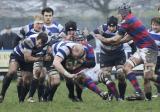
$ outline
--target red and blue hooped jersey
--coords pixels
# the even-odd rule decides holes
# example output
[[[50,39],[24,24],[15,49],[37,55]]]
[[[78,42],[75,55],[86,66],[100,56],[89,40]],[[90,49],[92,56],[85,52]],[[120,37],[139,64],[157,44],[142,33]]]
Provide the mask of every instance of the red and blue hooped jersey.
[[[95,60],[94,50],[92,46],[88,44],[86,44],[84,50],[85,48],[86,54],[86,60],[84,64],[86,67],[90,68],[95,66],[96,65]]]
[[[86,59],[82,65],[82,66],[74,70],[73,73],[77,73],[86,68],[91,68],[95,66],[96,64],[94,52],[94,48],[90,45],[89,44],[85,44],[84,47],[86,54]]]
[[[156,50],[157,50],[157,47],[154,40],[153,40],[151,36],[145,27],[140,20],[139,20],[134,16],[132,14],[128,14],[128,17],[127,15],[123,21],[122,21],[119,30],[118,28],[118,33],[121,35],[125,35],[126,33],[130,35],[131,36],[132,36],[134,42],[137,47],[141,49],[142,48],[150,48]]]

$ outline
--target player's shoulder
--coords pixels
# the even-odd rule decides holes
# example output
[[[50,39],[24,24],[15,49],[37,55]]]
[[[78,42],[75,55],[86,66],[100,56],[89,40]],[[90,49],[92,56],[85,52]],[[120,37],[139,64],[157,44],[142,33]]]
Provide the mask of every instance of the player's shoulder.
[[[32,48],[36,45],[35,44],[36,39],[33,37],[29,37],[25,39],[24,39],[23,43],[24,41],[24,48],[25,46],[25,45],[30,48]]]
[[[89,44],[84,44],[86,45],[83,45],[85,50],[87,51],[91,51],[94,50],[93,46]]]
[[[23,28],[28,29],[29,29],[29,30],[34,28],[34,24],[33,23],[29,23],[31,24],[28,24],[24,26],[23,27]]]
[[[36,38],[38,36],[38,32],[37,34],[33,34],[31,35],[27,38],[26,39]]]
[[[53,20],[52,25],[54,25],[58,27],[58,26],[62,24],[58,23],[60,22],[54,21]]]
[[[87,42],[88,43],[86,43],[82,45],[89,48],[94,46],[92,46],[92,45]]]

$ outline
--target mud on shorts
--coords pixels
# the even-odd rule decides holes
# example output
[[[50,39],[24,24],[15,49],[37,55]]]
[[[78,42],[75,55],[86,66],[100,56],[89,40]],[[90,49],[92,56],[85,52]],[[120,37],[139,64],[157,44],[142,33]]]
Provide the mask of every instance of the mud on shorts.
[[[141,49],[138,49],[132,56],[132,57],[142,60],[142,63],[151,63],[156,64],[157,62],[158,51],[153,50],[149,48],[145,48]]]
[[[85,75],[87,77],[91,78],[95,83],[99,83],[100,81],[101,74],[102,72],[98,66],[93,67],[95,68],[88,68],[81,71],[79,72]]]

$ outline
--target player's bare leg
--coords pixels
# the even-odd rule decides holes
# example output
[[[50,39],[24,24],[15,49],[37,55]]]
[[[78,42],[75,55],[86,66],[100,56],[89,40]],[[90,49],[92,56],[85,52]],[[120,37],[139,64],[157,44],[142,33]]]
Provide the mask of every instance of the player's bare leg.
[[[42,68],[41,71],[38,84],[38,97],[39,101],[43,101],[43,98],[45,86],[45,80],[47,72],[45,68]]]
[[[60,84],[60,76],[58,72],[54,69],[53,69],[49,71],[48,77],[47,84],[45,88],[44,95],[44,97],[43,97],[45,101],[53,101],[53,97],[54,97],[56,91]]]
[[[27,71],[23,71],[22,75],[23,73],[22,80],[22,84],[21,93],[20,102],[24,102],[26,96],[29,91],[32,78],[33,75],[32,72]]]
[[[6,92],[10,84],[12,79],[13,79],[13,76],[17,74],[18,63],[14,60],[13,61],[11,60],[9,65],[9,69],[7,74],[5,76],[3,80],[2,87],[0,95],[0,103],[3,102]]]
[[[121,65],[119,65],[116,67],[117,71],[116,69],[117,73],[118,85],[118,86],[120,98],[124,100],[125,98],[125,93],[127,85],[125,78],[125,74],[123,70],[123,66]]]
[[[90,90],[97,94],[103,99],[105,100],[108,99],[108,93],[104,92],[100,89],[98,87],[94,81],[89,77],[87,77],[82,73],[80,74],[79,74],[77,78],[74,80],[75,82],[76,83],[83,87],[84,86],[88,88]]]
[[[104,67],[103,69],[102,67],[101,81],[105,84],[108,89],[110,94],[114,96],[115,96],[115,97],[118,101],[119,97],[119,94],[116,87],[115,83],[112,81],[111,76],[112,67]]]
[[[130,96],[125,99],[129,100],[144,100],[144,96],[139,84],[137,79],[136,78],[136,73],[134,73],[132,69],[137,65],[141,63],[141,61],[143,60],[139,59],[133,57],[130,57],[129,61],[128,59],[124,66],[124,73],[125,73],[127,78],[130,82],[134,88],[135,89],[135,93],[137,93],[133,96]]]
[[[32,103],[36,101],[34,100],[33,97],[35,93],[37,88],[38,88],[39,80],[42,68],[43,67],[34,67],[33,70],[33,78],[31,82],[29,93],[29,96],[27,101]]]

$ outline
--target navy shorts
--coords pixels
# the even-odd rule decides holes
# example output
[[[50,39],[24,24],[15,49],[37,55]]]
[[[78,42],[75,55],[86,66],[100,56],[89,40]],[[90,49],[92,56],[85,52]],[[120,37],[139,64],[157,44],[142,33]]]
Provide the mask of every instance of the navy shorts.
[[[10,62],[13,61],[14,61],[18,62],[20,70],[22,71],[26,71],[33,72],[33,62],[25,62],[23,58],[14,53],[11,53],[10,58]]]
[[[103,67],[110,67],[120,65],[124,65],[124,64],[126,61],[126,56],[124,51],[122,51],[118,53],[113,54],[111,53],[106,54],[108,53],[105,54],[101,53],[100,56],[100,66]]]

